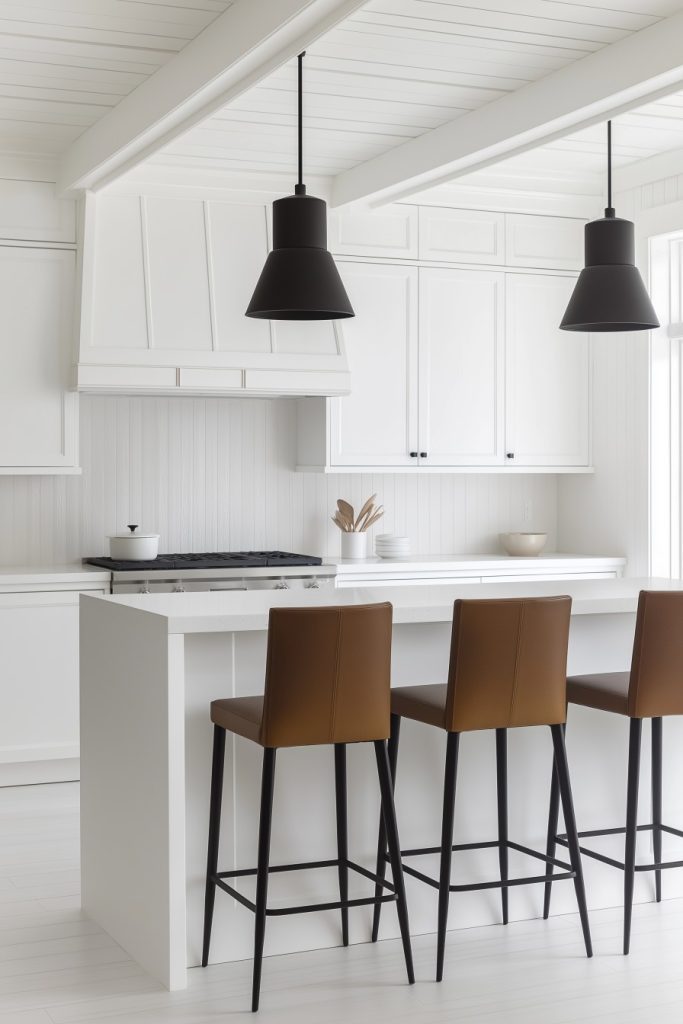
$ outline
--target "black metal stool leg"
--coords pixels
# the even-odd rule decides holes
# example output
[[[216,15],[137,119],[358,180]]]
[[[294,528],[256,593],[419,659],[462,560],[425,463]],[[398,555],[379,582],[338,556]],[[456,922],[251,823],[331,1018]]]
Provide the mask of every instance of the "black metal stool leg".
[[[624,869],[624,926],[623,951],[625,955],[629,953],[631,928],[635,870],[636,836],[640,761],[642,728],[642,719],[631,718],[630,730],[627,793],[627,806]]]
[[[499,859],[501,881],[507,881],[508,877],[508,811],[507,788],[507,729],[501,728],[496,730],[497,792]],[[503,924],[508,924],[508,891],[507,887],[501,887],[501,896]]]
[[[554,724],[551,728],[555,758],[555,767],[558,780],[572,869],[575,873],[574,884],[587,956],[592,957],[592,947],[579,842],[572,798],[563,727]]]
[[[551,779],[551,783],[546,850],[546,857],[554,858],[556,850],[556,837],[557,833],[560,799],[560,791],[554,755]],[[546,882],[544,888],[544,897],[543,918],[547,920],[549,916],[552,888],[552,878],[553,866],[547,863],[546,870]],[[563,733],[566,727],[563,726]]]
[[[651,726],[652,730],[652,772],[652,810],[654,859],[657,864],[661,863],[662,855],[662,717],[652,718]],[[660,902],[662,897],[661,878],[661,870],[655,870],[655,886],[656,902]]]
[[[451,866],[454,820],[454,811],[459,743],[459,733],[448,732],[444,786],[439,887],[438,916],[437,957],[436,982],[442,981],[443,972],[450,891]]]
[[[344,901],[348,900],[348,849],[347,826],[347,783],[346,760],[346,744],[338,743],[334,745],[336,811],[338,866],[340,900]],[[342,932],[342,944],[347,947],[349,943],[348,930],[348,908],[342,906],[341,910]]]
[[[391,714],[391,732],[388,744],[388,754],[392,783],[392,791],[395,787],[397,759],[401,720],[400,716]],[[380,814],[376,870],[376,874],[379,879],[384,880],[386,871],[386,833],[383,814]],[[376,942],[378,938],[382,903],[376,903],[374,908],[372,930],[372,942]],[[378,899],[382,895],[383,889],[380,883],[376,883],[375,890],[375,898]]]
[[[255,922],[255,935],[252,994],[252,1012],[258,1011],[260,991],[262,962],[265,933],[269,859],[276,753],[275,748],[264,748],[263,760],[257,872]]]
[[[222,797],[226,733],[220,726],[214,724],[214,732],[212,766],[208,847],[206,877],[202,964],[204,968],[208,963],[216,887],[214,879],[218,865]]]
[[[374,741],[381,795],[382,811],[385,826],[394,887],[397,895],[397,909],[408,978],[410,984],[415,983],[406,896],[401,858],[400,844],[393,797],[392,781],[386,743],[381,741]]]

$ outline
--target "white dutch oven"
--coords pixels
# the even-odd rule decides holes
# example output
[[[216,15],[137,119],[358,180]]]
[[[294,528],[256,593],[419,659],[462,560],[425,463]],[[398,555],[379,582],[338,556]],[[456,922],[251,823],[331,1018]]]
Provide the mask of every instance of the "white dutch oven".
[[[151,561],[157,558],[158,552],[159,534],[136,534],[137,525],[129,525],[127,534],[109,536],[110,550],[110,556],[114,559],[125,561]]]

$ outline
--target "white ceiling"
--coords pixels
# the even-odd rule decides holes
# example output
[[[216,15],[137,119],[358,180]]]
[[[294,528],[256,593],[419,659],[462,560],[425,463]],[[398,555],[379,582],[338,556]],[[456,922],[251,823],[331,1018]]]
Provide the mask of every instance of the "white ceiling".
[[[305,63],[305,163],[308,176],[332,176],[484,105],[680,10],[683,4],[669,0],[481,0],[372,0],[310,48]],[[215,167],[230,171],[294,174],[296,155],[296,65],[292,61],[173,144],[157,158],[160,162]],[[618,160],[635,160],[683,143],[683,102],[675,98],[620,119],[617,140]],[[556,171],[597,175],[604,162],[604,132],[598,127],[546,149],[539,161],[532,153],[507,162],[520,176]]]
[[[0,153],[61,153],[80,134],[196,37],[214,18],[231,5],[232,0],[17,0],[13,3],[0,2]]]

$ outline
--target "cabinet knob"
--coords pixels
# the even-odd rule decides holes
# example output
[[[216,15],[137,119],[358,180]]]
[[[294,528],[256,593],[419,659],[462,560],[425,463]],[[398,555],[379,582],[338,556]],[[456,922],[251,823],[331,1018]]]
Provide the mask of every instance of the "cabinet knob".
[[[420,458],[426,458],[428,457],[428,453],[425,451],[419,452]]]
[[[411,458],[417,458],[418,456],[418,452],[416,451],[411,451],[409,454]]]
[[[514,459],[515,456],[513,452],[507,452],[506,454],[506,458],[509,459]]]

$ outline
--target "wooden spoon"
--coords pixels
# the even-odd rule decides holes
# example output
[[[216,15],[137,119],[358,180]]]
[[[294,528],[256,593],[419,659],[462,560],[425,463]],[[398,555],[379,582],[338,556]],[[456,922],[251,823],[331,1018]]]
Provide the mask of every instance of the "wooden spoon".
[[[363,505],[354,524],[354,530],[359,531],[359,525],[365,516],[372,512],[372,509],[378,494],[373,494]]]
[[[337,506],[343,519],[348,520],[352,528],[353,527],[354,521],[354,510],[353,506],[343,499],[337,499]]]
[[[366,531],[377,521],[384,515],[384,511],[383,506],[380,506],[371,518],[364,523],[363,527],[362,532]]]

